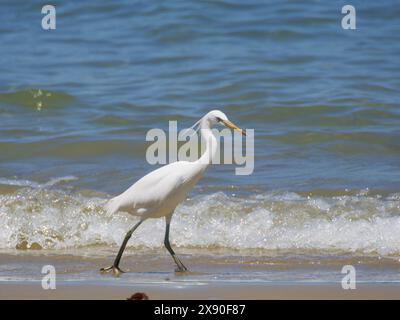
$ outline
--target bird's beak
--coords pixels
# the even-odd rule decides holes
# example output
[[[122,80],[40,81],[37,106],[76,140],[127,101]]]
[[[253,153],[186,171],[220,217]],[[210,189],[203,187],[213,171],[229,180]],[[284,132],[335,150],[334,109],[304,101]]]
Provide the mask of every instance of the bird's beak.
[[[246,136],[246,131],[240,128],[233,123],[228,120],[221,120],[222,123],[227,127],[231,129],[239,131],[242,135]]]

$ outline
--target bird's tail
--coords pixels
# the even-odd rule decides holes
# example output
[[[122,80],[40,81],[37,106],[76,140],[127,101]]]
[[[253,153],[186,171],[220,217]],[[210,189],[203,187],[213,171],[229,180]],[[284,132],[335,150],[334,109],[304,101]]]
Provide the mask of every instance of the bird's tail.
[[[118,211],[119,210],[119,206],[118,203],[115,198],[112,198],[106,203],[104,207],[107,212],[108,215],[112,215]]]

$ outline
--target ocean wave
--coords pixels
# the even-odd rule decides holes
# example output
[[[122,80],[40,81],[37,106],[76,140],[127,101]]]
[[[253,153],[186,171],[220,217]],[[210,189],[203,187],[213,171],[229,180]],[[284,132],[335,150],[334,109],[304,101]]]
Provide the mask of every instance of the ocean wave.
[[[0,178],[0,185],[5,185],[23,187],[39,188],[50,187],[61,183],[68,182],[76,180],[78,180],[78,177],[72,176],[66,176],[64,177],[58,177],[50,179],[48,182],[44,183],[39,183],[34,181],[28,180],[16,179]]]
[[[272,250],[284,250],[299,253],[309,250],[317,250],[321,253],[340,252],[379,255],[400,255],[400,194],[392,194],[384,197],[379,195],[370,195],[367,190],[353,195],[329,196],[306,196],[294,193],[268,192],[247,196],[235,196],[220,192],[204,195],[199,195],[187,200],[178,207],[174,216],[171,227],[171,241],[175,246],[189,248],[223,248],[229,251],[255,249],[259,254]],[[111,216],[102,209],[107,198],[44,188],[30,187],[19,189],[13,193],[0,195],[0,249],[54,249],[81,248],[98,245],[118,246],[129,229],[138,219],[121,212]],[[165,224],[163,219],[146,221],[137,231],[127,246],[135,248],[162,248]]]
[[[54,92],[46,90],[38,89],[28,89],[7,93],[0,93],[0,102],[8,104],[15,105],[32,108],[41,111],[42,109],[60,107],[65,105],[73,101],[74,97],[66,93],[60,92]]]

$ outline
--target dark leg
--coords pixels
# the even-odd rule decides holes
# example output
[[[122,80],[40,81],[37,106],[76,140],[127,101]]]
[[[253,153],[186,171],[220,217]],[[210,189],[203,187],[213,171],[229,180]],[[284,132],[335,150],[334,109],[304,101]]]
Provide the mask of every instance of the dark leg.
[[[169,234],[171,217],[166,217],[166,229],[164,243],[165,246],[171,255],[178,267],[179,268],[175,271],[183,272],[188,270],[187,269],[175,254],[175,253],[171,247],[170,245],[169,238]]]
[[[143,221],[144,220],[140,220],[131,230],[130,229],[126,235],[117,255],[114,262],[112,266],[107,268],[102,268],[101,267],[100,272],[104,272],[113,271],[113,273],[118,277],[120,273],[124,272],[119,268],[119,264],[123,253],[127,244],[133,233],[139,226]]]

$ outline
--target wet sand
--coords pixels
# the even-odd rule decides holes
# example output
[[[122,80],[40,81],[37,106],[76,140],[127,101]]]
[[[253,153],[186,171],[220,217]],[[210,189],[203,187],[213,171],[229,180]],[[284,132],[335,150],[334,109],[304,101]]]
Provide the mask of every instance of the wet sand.
[[[173,262],[169,255],[161,251],[148,254],[135,254],[128,249],[121,267],[127,272],[118,277],[108,274],[100,274],[99,268],[109,265],[113,258],[113,254],[108,255],[97,250],[97,257],[93,250],[89,253],[75,251],[75,256],[65,251],[63,255],[37,252],[22,252],[17,250],[7,253],[0,254],[0,299],[118,299],[123,300],[138,292],[144,292],[152,299],[203,299],[207,300],[220,299],[400,299],[400,284],[398,276],[399,261],[392,259],[365,258],[345,256],[328,259],[315,256],[248,256],[206,255],[199,253],[182,255],[183,259],[192,272],[175,273]],[[342,265],[355,264],[357,271],[356,290],[342,290],[341,282],[344,276],[341,272]],[[56,271],[56,290],[43,290],[41,282],[45,274],[41,271],[44,265],[53,265]]]
[[[400,285],[388,284],[380,284],[376,285],[362,284],[355,290],[344,290],[337,284],[306,284],[302,285],[296,284],[254,284],[246,283],[232,284],[226,283],[195,285],[171,286],[148,284],[141,284],[124,286],[104,285],[97,283],[83,283],[77,282],[58,284],[55,290],[43,290],[40,283],[4,283],[0,283],[0,299],[79,299],[103,299],[124,300],[137,292],[144,292],[152,299],[186,300],[197,299],[205,300],[222,299],[279,299],[394,299],[400,299]]]

